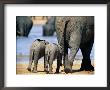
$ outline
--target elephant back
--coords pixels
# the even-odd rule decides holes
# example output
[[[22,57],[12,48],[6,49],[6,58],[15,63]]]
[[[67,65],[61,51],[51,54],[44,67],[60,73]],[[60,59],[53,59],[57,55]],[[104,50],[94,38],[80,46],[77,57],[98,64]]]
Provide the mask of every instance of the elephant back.
[[[81,35],[84,41],[85,37],[86,38],[91,39],[89,38],[88,38],[89,34],[91,37],[94,35],[90,35],[92,33],[93,34],[94,34],[94,16],[58,16],[60,17],[56,17],[55,25],[56,29],[57,37],[59,44],[63,46],[65,41],[68,45],[68,41],[69,41],[71,36],[73,33],[71,32],[78,32],[76,31],[81,32],[79,33],[83,35]]]

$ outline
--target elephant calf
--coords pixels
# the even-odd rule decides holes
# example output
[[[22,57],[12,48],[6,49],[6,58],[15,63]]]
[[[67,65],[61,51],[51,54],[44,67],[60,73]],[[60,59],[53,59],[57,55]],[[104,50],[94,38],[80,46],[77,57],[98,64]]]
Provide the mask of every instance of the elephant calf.
[[[50,43],[46,45],[45,52],[45,59],[46,69],[45,69],[48,73],[48,63],[49,65],[49,73],[52,73],[52,65],[54,60],[57,59],[57,66],[56,73],[60,73],[59,72],[60,65],[62,65],[61,60],[62,62],[62,51],[60,50],[62,50],[60,45],[54,44],[56,43],[51,43],[50,45]]]
[[[37,64],[38,64],[38,61],[41,57],[45,56],[45,46],[50,43],[48,41],[37,39],[32,44],[30,49],[30,58],[29,58],[29,64],[27,69],[28,71],[31,71],[31,67],[34,60],[34,68],[33,68],[33,72],[37,72]],[[44,64],[44,68],[45,68],[45,64]],[[45,63],[45,60],[44,60],[44,63]],[[44,59],[45,59],[45,58]]]

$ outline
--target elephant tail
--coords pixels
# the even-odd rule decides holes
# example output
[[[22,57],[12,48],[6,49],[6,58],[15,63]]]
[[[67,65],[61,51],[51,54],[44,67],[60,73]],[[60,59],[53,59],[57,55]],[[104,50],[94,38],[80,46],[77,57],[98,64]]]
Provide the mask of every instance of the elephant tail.
[[[68,21],[65,21],[64,31],[63,33],[64,37],[64,40],[66,40],[66,34],[67,26],[70,20],[66,20]]]
[[[66,38],[67,34],[66,36],[67,32],[66,29],[67,31],[67,26],[70,20],[66,20],[68,21],[65,21],[64,32],[63,31],[64,41],[64,53],[67,52],[68,46],[68,42]]]

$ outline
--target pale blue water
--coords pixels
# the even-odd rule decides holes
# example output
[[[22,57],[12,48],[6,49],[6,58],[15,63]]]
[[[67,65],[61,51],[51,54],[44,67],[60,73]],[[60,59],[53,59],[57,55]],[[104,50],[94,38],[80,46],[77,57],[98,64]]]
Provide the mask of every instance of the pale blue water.
[[[34,40],[39,38],[40,39],[46,40],[52,43],[58,43],[57,40],[56,33],[54,36],[46,37],[42,36],[42,26],[40,25],[34,25],[31,30],[30,34],[29,34],[28,38],[26,37],[17,37],[16,41],[17,39],[17,46],[15,47],[17,47],[16,51],[17,55],[23,55],[21,56],[28,55],[29,55],[29,50],[31,45]],[[26,57],[22,58],[17,58],[17,62],[28,62],[29,61],[29,57]],[[82,55],[80,50],[79,50],[75,58],[80,59],[82,59]],[[91,59],[94,59],[94,47],[91,53]]]

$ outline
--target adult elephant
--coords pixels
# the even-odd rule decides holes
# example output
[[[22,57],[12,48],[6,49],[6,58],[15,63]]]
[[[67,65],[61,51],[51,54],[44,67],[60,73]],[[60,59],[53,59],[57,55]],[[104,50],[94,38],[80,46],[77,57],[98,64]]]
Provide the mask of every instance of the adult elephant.
[[[19,36],[24,36],[28,37],[30,31],[33,25],[33,23],[30,17],[26,16],[17,16],[16,19],[16,35]]]
[[[73,61],[77,52],[78,52],[78,51],[80,47],[83,57],[82,62],[80,70],[92,71],[90,70],[94,71],[94,67],[91,65],[90,54],[93,46],[94,40],[94,17],[92,16],[65,16],[63,17],[56,17],[56,23],[55,21],[56,29],[56,30],[58,42],[62,47],[64,58],[63,56],[64,64],[64,69],[65,73],[73,72],[72,71],[72,69]],[[68,55],[68,48],[70,48],[70,54],[68,58]]]
[[[55,30],[55,17],[53,16],[51,16],[43,27],[43,36],[52,36],[54,34]]]

